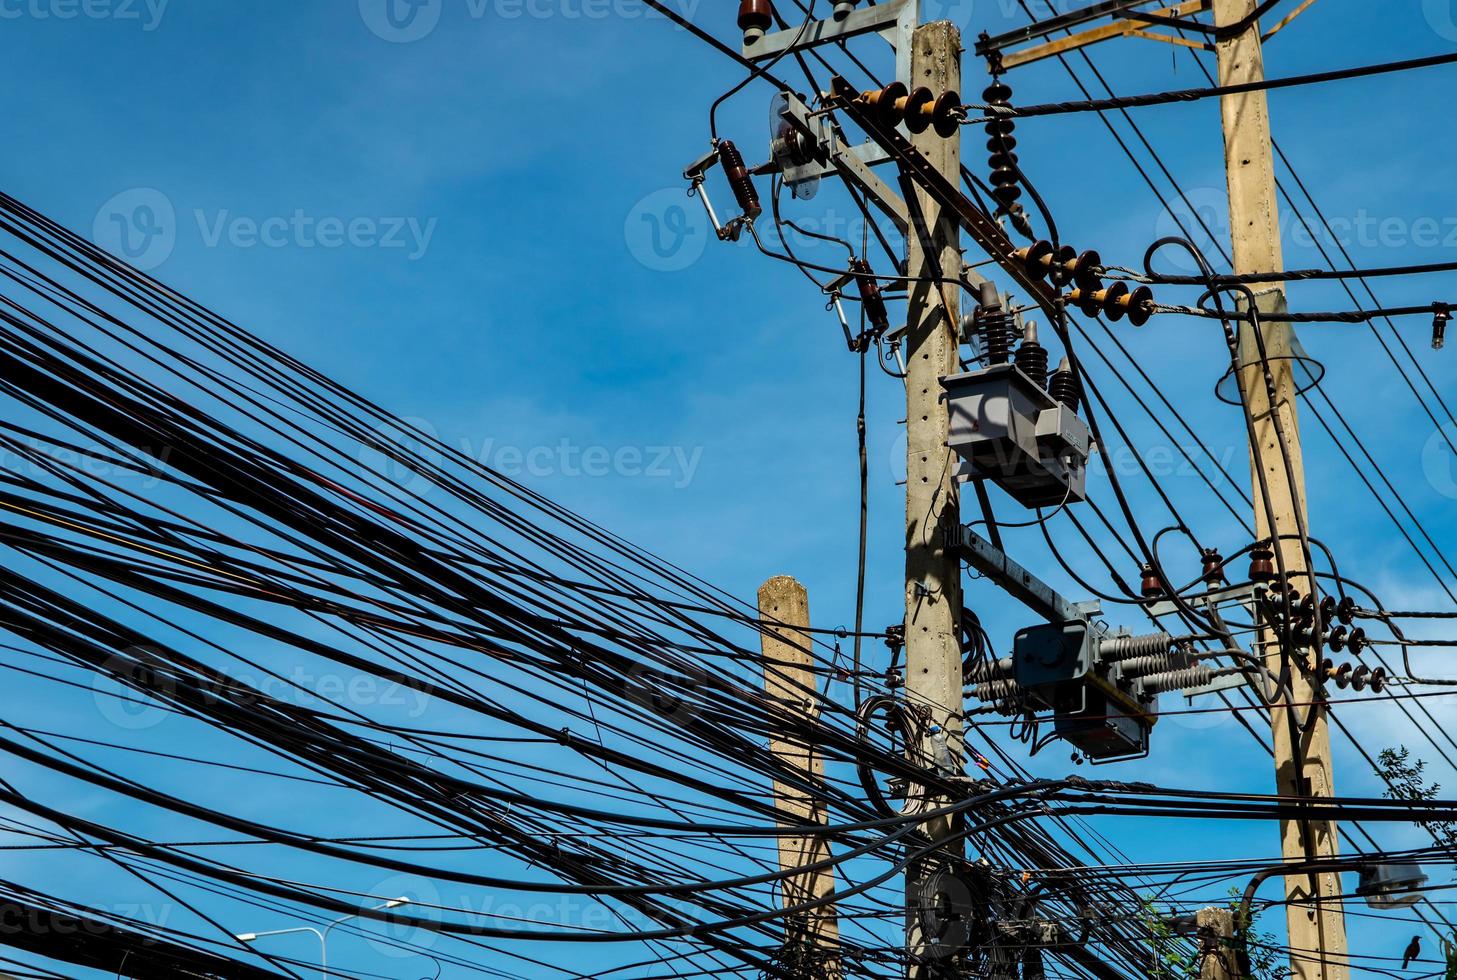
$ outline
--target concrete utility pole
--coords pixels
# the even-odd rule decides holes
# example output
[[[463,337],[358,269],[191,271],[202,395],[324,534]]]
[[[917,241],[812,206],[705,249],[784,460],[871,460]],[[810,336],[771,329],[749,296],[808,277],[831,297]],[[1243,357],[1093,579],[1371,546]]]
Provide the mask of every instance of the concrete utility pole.
[[[1211,907],[1199,910],[1196,916],[1201,952],[1200,980],[1238,980],[1238,971],[1234,952],[1230,945],[1234,932],[1234,916],[1232,911],[1226,908]]]
[[[921,713],[928,735],[917,762],[934,766],[939,750],[930,732],[939,728],[946,748],[939,753],[959,773],[965,754],[962,720],[962,662],[959,639],[961,597],[959,561],[946,545],[960,524],[958,486],[954,478],[957,467],[948,448],[949,419],[940,379],[959,370],[957,330],[959,299],[954,282],[962,266],[959,225],[924,193],[916,192],[930,241],[922,242],[913,220],[908,237],[908,269],[913,281],[909,295],[906,347],[907,449],[905,620],[906,688],[908,708]],[[925,86],[935,93],[961,89],[961,36],[954,24],[942,21],[918,26],[912,42],[910,87]],[[960,134],[945,140],[930,129],[912,139],[915,146],[948,180],[960,181]],[[908,949],[913,955],[921,943],[919,913],[921,868],[910,868],[907,875]],[[926,831],[936,841],[951,836],[953,822],[944,818],[927,824]],[[908,976],[921,980],[936,974],[913,963]],[[953,285],[914,281],[918,277],[946,277]],[[945,799],[925,799],[927,809],[946,804]],[[958,843],[947,848],[960,855]]]
[[[810,625],[806,588],[789,576],[777,576],[766,581],[758,592],[759,612],[765,629],[761,641],[766,695],[786,715],[801,715],[810,723],[818,718],[819,707],[814,697],[817,681],[813,671],[811,637],[802,630]],[[823,799],[804,790],[804,783],[823,783],[824,762],[813,746],[793,738],[770,738],[771,752],[803,776],[803,783],[774,782],[776,806],[800,824],[823,824],[828,819]],[[836,980],[842,976],[837,916],[833,903],[785,920],[785,947],[815,961],[814,975]],[[788,908],[826,897],[836,889],[833,868],[786,877],[781,884],[781,905]],[[830,859],[831,853],[827,837],[785,836],[779,838],[780,865],[783,871],[792,871]]]
[[[1275,387],[1272,405],[1250,325],[1241,325],[1241,364],[1254,364],[1241,371],[1238,379],[1254,419],[1253,467],[1262,467],[1269,488],[1270,514],[1262,503],[1260,480],[1255,481],[1257,537],[1275,539],[1292,584],[1306,594],[1315,594],[1298,536],[1307,519],[1303,464],[1296,408],[1295,362],[1291,358],[1294,335],[1290,324],[1264,324],[1262,332]],[[1235,274],[1284,270],[1267,99],[1263,91],[1223,97],[1221,101]],[[1295,980],[1344,980],[1348,975],[1346,938],[1338,873],[1286,877],[1289,942],[1294,950],[1315,951],[1294,954],[1292,965]],[[1294,730],[1286,706],[1279,702],[1272,708],[1272,733],[1279,794],[1323,799],[1333,795],[1332,762],[1327,719],[1321,707],[1296,708],[1297,717],[1313,712],[1306,734]],[[1264,72],[1260,27],[1253,22],[1245,29],[1216,43],[1220,85],[1262,81]],[[1282,850],[1285,858],[1300,861],[1337,855],[1338,841],[1334,821],[1283,821]],[[1258,0],[1213,0],[1215,26],[1233,25],[1252,15]],[[1296,670],[1291,681],[1295,703],[1309,706],[1319,698],[1311,678]],[[1283,286],[1258,297],[1258,308],[1265,312],[1284,312],[1286,304]],[[1273,670],[1280,670],[1276,636],[1267,630],[1260,636]],[[1289,456],[1291,479],[1283,462],[1280,430]],[[1297,745],[1305,765],[1297,767]]]

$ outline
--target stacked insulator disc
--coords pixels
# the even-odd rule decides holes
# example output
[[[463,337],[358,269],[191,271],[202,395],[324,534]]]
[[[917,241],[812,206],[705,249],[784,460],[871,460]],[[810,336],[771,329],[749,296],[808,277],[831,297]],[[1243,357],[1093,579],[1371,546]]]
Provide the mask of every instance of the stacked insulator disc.
[[[1018,183],[1017,157],[1014,151],[1017,142],[1014,136],[1015,124],[1011,117],[997,116],[987,123],[985,129],[989,137],[987,147],[990,157],[992,196],[997,201],[999,214],[1007,214],[1021,196],[1022,191]],[[1011,88],[997,80],[983,92],[983,99],[989,105],[995,107],[1004,106],[1010,108]]]

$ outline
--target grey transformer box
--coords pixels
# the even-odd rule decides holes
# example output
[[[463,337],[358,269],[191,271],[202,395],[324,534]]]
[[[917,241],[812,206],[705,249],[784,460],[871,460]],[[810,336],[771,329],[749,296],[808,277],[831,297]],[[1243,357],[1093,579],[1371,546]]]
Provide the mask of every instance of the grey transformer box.
[[[1085,501],[1087,463],[1092,446],[1088,427],[1067,404],[1057,400],[1015,365],[1007,362],[942,379],[950,414],[949,446],[963,461],[958,478],[990,480],[1028,509]]]

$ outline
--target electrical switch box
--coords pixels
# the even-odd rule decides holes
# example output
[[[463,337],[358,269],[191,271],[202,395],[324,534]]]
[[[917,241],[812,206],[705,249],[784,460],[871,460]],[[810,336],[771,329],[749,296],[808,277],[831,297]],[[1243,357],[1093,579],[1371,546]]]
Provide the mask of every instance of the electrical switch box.
[[[990,480],[1027,508],[1053,507],[1086,499],[1086,471],[1092,440],[1085,423],[1066,405],[1058,401],[1013,364],[1000,364],[943,379],[950,415],[949,447],[964,461],[958,475],[965,479]]]

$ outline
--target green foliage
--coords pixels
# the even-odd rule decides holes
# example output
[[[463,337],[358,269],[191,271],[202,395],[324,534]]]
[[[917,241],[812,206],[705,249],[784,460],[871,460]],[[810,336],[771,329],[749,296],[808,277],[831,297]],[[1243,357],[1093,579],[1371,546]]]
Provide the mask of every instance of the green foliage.
[[[1146,896],[1141,903],[1141,918],[1152,948],[1153,959],[1149,968],[1149,980],[1199,980],[1201,964],[1197,943],[1177,936],[1152,899]],[[1254,929],[1256,915],[1251,915],[1245,929],[1248,944],[1249,972],[1239,980],[1287,980],[1291,975],[1281,948],[1275,944],[1273,936]],[[1238,921],[1242,893],[1237,889],[1231,889],[1229,906]],[[1237,958],[1232,955],[1228,958],[1232,964]]]
[[[1197,963],[1190,955],[1188,942],[1176,936],[1166,920],[1150,897],[1145,897],[1141,904],[1141,917],[1152,948],[1152,960],[1150,964],[1150,980],[1187,980],[1198,975]]]
[[[1441,786],[1435,783],[1427,785],[1425,776],[1426,762],[1420,759],[1412,759],[1408,750],[1404,745],[1394,749],[1390,748],[1384,749],[1378,754],[1378,772],[1389,785],[1382,793],[1386,798],[1399,801],[1429,801],[1437,799]],[[1447,847],[1457,847],[1457,824],[1451,821],[1423,821],[1419,824],[1431,833],[1437,842]]]

